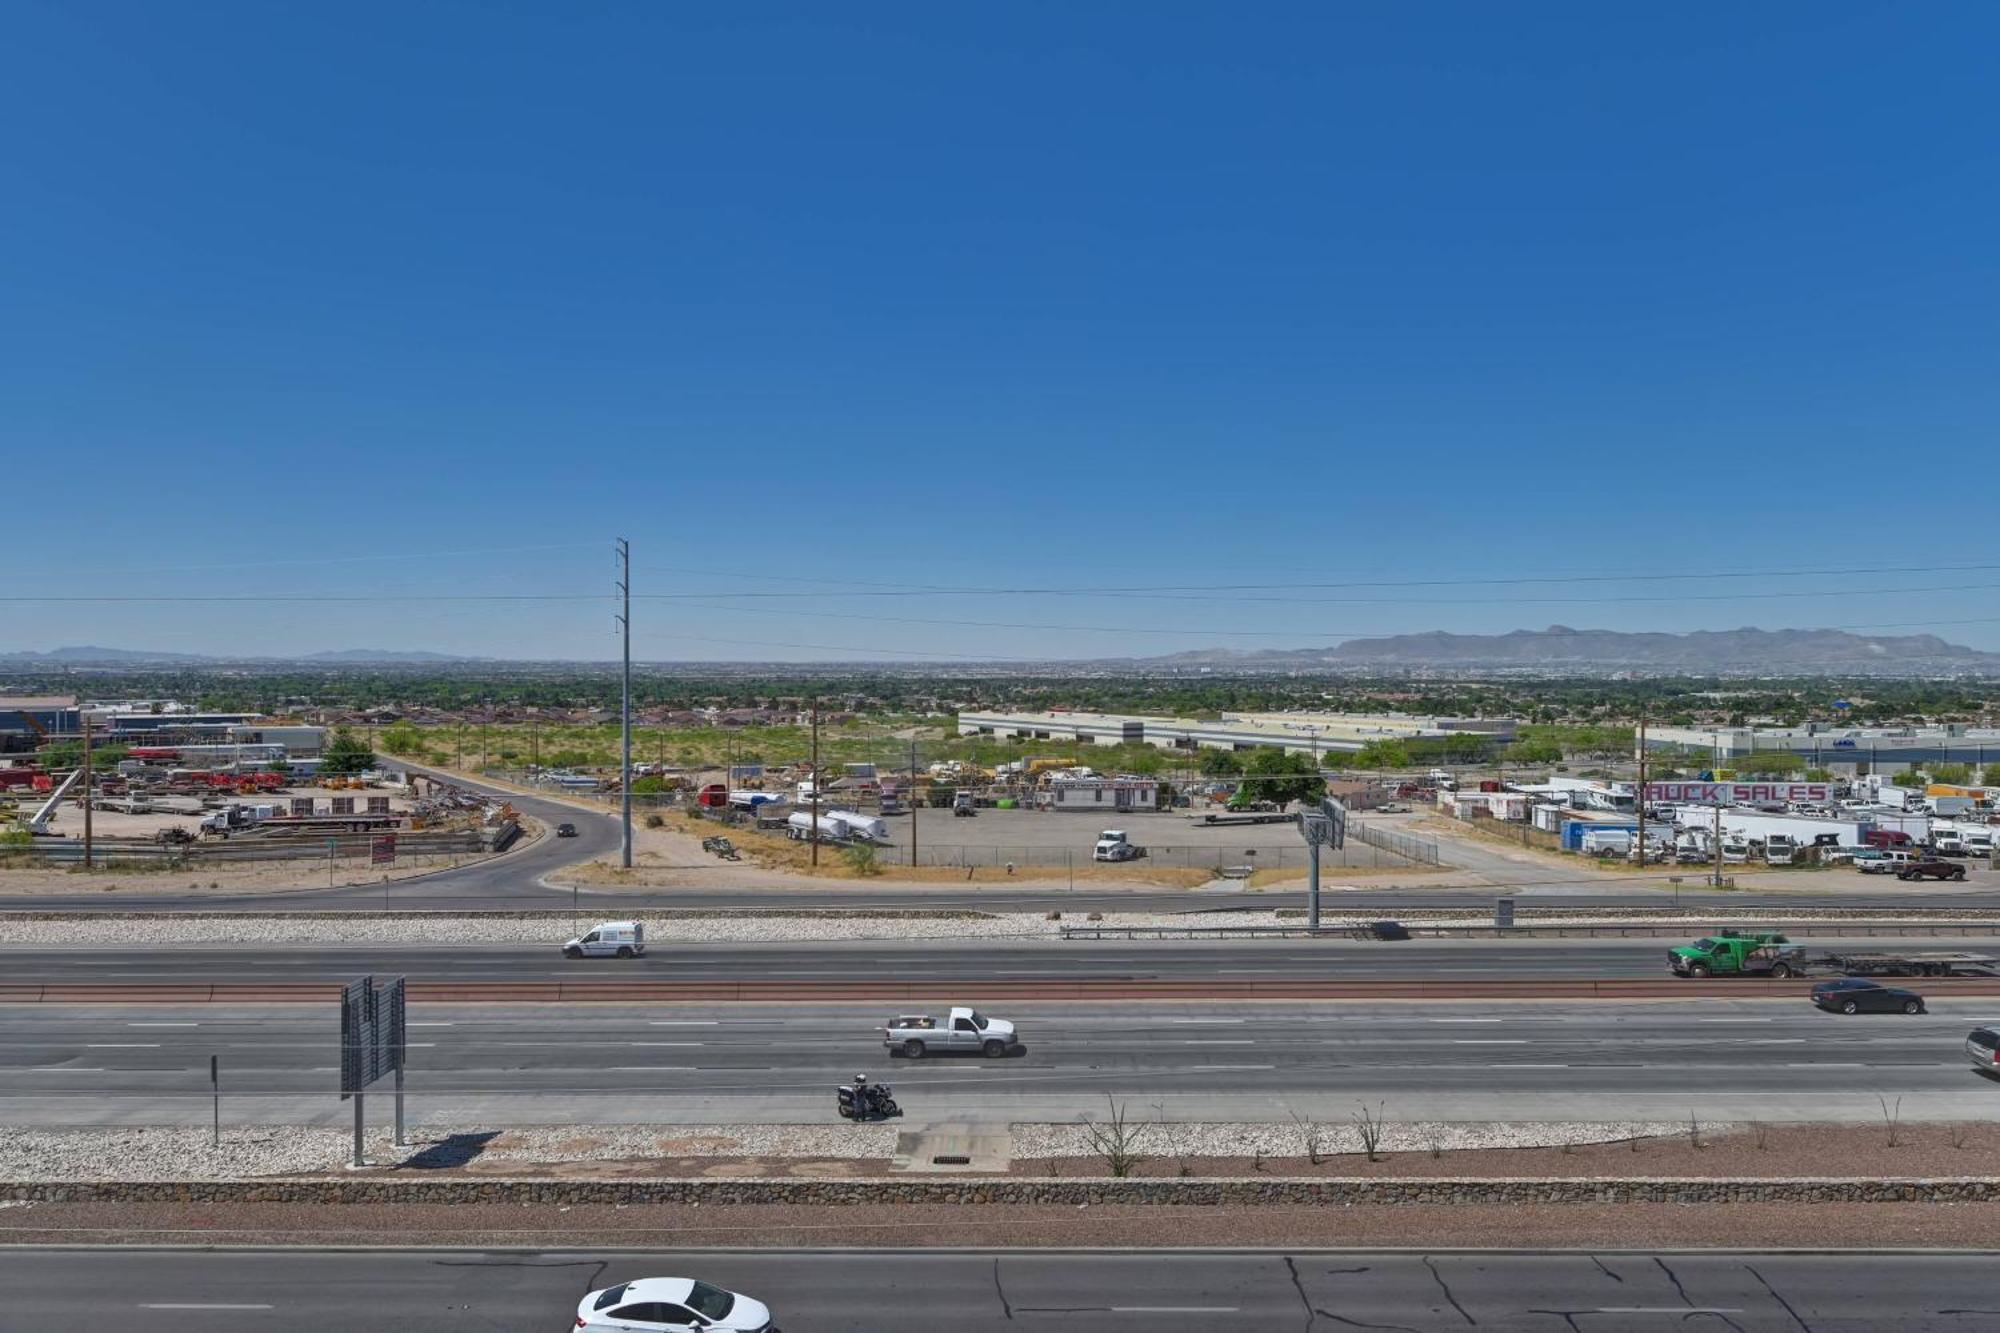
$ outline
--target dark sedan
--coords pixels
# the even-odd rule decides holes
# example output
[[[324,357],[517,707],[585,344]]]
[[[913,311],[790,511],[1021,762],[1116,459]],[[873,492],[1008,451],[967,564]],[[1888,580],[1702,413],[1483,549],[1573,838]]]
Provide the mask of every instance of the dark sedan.
[[[1849,1014],[1864,1012],[1898,1012],[1914,1015],[1926,1012],[1923,997],[1913,991],[1885,986],[1864,978],[1848,977],[1816,983],[1812,989],[1811,997],[1814,1004],[1824,1010]]]

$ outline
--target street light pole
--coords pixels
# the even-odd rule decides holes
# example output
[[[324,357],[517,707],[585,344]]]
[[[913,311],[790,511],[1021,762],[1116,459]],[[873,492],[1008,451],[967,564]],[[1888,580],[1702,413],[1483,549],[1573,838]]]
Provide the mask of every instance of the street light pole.
[[[621,538],[616,542],[621,574],[617,584],[621,597],[621,612],[618,617],[622,640],[621,734],[621,867],[629,869],[633,865],[631,783],[631,686],[629,541]]]

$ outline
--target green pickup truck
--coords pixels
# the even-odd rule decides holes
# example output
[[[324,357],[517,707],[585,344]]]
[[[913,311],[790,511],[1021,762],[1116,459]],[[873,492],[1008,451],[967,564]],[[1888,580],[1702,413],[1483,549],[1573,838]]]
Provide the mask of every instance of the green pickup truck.
[[[1668,963],[1674,975],[1695,978],[1718,976],[1765,976],[1785,978],[1804,974],[1807,966],[1803,949],[1789,946],[1787,936],[1777,932],[1744,933],[1724,930],[1717,936],[1701,938],[1690,945],[1676,947],[1668,951]]]

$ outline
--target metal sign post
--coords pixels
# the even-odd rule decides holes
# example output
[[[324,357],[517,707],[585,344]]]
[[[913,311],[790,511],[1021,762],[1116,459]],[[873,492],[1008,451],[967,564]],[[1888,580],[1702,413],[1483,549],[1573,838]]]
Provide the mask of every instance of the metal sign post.
[[[1301,811],[1298,817],[1300,831],[1307,844],[1309,857],[1308,902],[1308,929],[1317,933],[1321,923],[1320,850],[1322,846],[1344,847],[1347,818],[1346,807],[1334,797],[1322,798],[1319,811]]]
[[[219,1056],[212,1054],[210,1068],[213,1104],[212,1147],[219,1149],[220,1143],[220,1105],[219,1082]]]
[[[341,1028],[341,1099],[352,1097],[355,1105],[352,1166],[364,1167],[365,1088],[387,1073],[395,1073],[397,1146],[404,1146],[403,1072],[406,1055],[406,981],[401,976],[377,986],[371,976],[350,981],[343,989]]]

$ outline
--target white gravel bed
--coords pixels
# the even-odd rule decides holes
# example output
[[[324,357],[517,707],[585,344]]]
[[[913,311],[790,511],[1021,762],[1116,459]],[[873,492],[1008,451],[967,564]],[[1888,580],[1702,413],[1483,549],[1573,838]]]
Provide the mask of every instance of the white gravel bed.
[[[63,1130],[0,1128],[0,1181],[161,1181],[235,1179],[341,1171],[351,1158],[351,1130],[328,1126],[226,1127],[220,1150],[210,1147],[210,1131],[194,1127],[98,1128]],[[836,1125],[586,1125],[505,1129],[490,1138],[475,1130],[459,1141],[439,1126],[412,1127],[410,1147],[395,1148],[386,1130],[371,1130],[363,1144],[372,1164],[454,1165],[468,1158],[536,1164],[677,1158],[802,1158],[887,1159],[900,1133],[895,1125]],[[1385,1124],[1378,1147],[1391,1152],[1577,1145],[1686,1133],[1685,1122],[1461,1123]],[[1305,1130],[1294,1124],[1216,1123],[1134,1124],[1136,1152],[1153,1157],[1307,1156]],[[1100,1156],[1083,1127],[1073,1124],[1016,1124],[1011,1127],[1015,1159],[1079,1159]],[[1320,1150],[1330,1154],[1363,1152],[1357,1125],[1330,1123],[1320,1126]],[[1703,1128],[1720,1136],[1733,1127],[1718,1123]]]
[[[1317,1136],[1319,1151],[1330,1154],[1363,1153],[1365,1148],[1359,1124],[1349,1121],[1292,1123],[1127,1122],[1127,1132],[1137,1134],[1135,1149],[1146,1156],[1225,1157],[1237,1156],[1296,1157],[1311,1155],[1310,1136]],[[1389,1122],[1382,1124],[1377,1145],[1380,1151],[1400,1153],[1445,1150],[1554,1147],[1686,1134],[1687,1122],[1606,1121],[1602,1122]],[[1102,1154],[1087,1128],[1076,1124],[1018,1124],[1012,1127],[1015,1158],[1093,1158]],[[1704,1133],[1728,1133],[1728,1125],[1704,1125]]]

